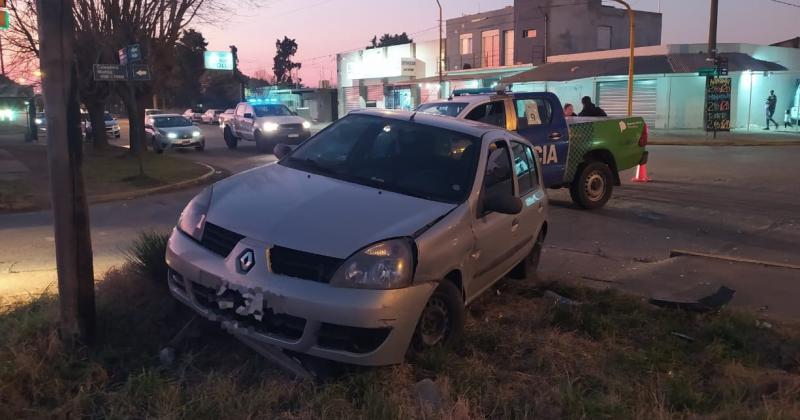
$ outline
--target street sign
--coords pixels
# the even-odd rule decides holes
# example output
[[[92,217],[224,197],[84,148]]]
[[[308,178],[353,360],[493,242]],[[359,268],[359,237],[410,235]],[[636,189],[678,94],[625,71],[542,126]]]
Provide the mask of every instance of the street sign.
[[[130,80],[135,81],[151,81],[151,73],[149,65],[140,63],[137,64],[131,64],[128,66],[130,71]]]
[[[94,64],[94,81],[123,81],[127,80],[127,69],[125,65],[117,64]]]
[[[142,55],[141,48],[139,44],[131,44],[126,47],[126,53],[128,62],[137,62],[142,60]]]
[[[701,76],[713,76],[717,75],[717,69],[714,67],[703,67],[698,69],[698,75]]]
[[[234,66],[232,53],[228,51],[204,51],[204,65],[205,69],[218,70],[233,70]]]

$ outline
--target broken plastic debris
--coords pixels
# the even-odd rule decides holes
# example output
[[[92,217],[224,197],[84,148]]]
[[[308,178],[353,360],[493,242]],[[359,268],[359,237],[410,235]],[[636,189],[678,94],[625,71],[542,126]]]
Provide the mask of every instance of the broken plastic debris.
[[[234,303],[233,301],[223,300],[218,300],[217,302],[219,309],[230,309],[234,307]]]
[[[732,300],[735,293],[735,290],[722,285],[716,292],[712,294],[699,299],[695,301],[687,301],[660,299],[651,298],[649,302],[654,305],[667,308],[676,309],[683,309],[696,312],[709,312],[718,310]]]
[[[673,331],[673,332],[669,333],[672,335],[692,342],[697,340],[695,338],[685,334]]]
[[[554,301],[554,303],[562,305],[580,305],[581,303],[565,297],[558,294],[550,290],[544,291],[544,297],[548,298]]]

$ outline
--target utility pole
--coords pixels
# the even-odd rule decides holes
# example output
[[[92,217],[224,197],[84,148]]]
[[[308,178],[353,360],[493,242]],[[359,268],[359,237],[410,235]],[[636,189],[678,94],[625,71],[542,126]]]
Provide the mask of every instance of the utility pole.
[[[436,0],[439,10],[439,49],[438,64],[439,90],[439,98],[443,98],[444,96],[443,64],[444,59],[443,28],[443,16],[442,7],[440,1]]]
[[[634,75],[635,41],[634,11],[633,10],[628,3],[622,0],[613,0],[621,4],[627,9],[629,20],[629,50],[630,48],[629,59],[627,95],[627,116],[632,116],[633,112],[633,95]]]
[[[708,42],[708,50],[709,56],[712,60],[716,57],[717,49],[717,33],[718,11],[718,0],[711,0],[710,13],[709,29]]]
[[[74,60],[74,24],[72,10],[73,0],[37,0],[38,20],[38,32],[40,44],[40,66],[42,73],[42,89],[46,108],[48,160],[50,177],[50,189],[54,226],[60,312],[59,334],[62,340],[68,343],[89,343],[94,339],[95,325],[95,304],[92,250],[87,200],[81,168],[82,152],[77,76]]]

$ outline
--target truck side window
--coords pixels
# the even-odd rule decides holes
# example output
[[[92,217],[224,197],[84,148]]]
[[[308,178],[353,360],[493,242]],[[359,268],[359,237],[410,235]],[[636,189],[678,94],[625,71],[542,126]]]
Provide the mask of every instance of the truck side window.
[[[484,192],[488,197],[497,194],[505,194],[514,193],[512,176],[511,171],[511,162],[508,148],[505,142],[500,141],[493,143],[490,147],[489,154],[484,179]]]
[[[245,111],[244,112],[245,107],[243,104],[239,104],[236,109],[235,114],[235,115],[240,117],[244,115]]]
[[[521,197],[536,189],[538,184],[538,178],[536,172],[536,165],[534,155],[530,146],[517,142],[512,142],[512,150],[514,157],[514,167],[517,178]]]
[[[533,99],[518,99],[514,101],[518,120],[517,129],[533,126],[550,125],[552,118],[552,107],[549,101],[539,98]]]
[[[469,120],[477,121],[497,126],[502,128],[506,128],[505,106],[504,101],[494,101],[480,105],[469,112],[465,118]]]

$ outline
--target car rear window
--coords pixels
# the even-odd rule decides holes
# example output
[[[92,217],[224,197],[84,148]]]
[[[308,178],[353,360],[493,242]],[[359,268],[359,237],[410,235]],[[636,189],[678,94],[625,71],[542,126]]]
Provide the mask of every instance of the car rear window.
[[[467,105],[467,103],[453,102],[448,102],[446,103],[433,103],[423,104],[419,106],[417,110],[420,112],[425,112],[425,113],[455,117],[459,115]]]

